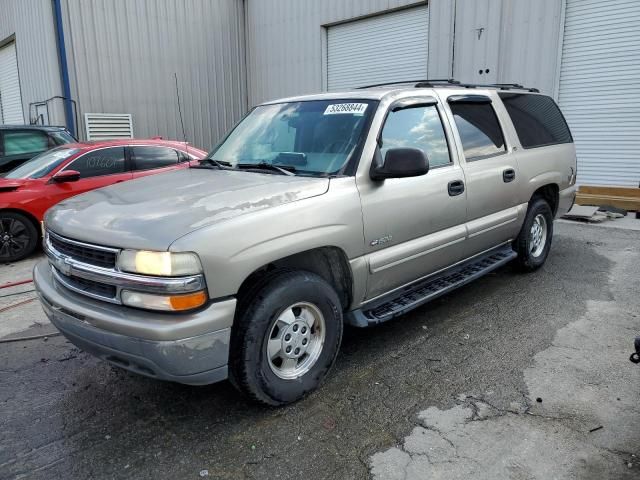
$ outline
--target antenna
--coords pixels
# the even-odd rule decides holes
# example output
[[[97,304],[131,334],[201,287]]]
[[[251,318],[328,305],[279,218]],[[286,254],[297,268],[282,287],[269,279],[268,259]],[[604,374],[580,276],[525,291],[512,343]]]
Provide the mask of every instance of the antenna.
[[[174,72],[175,85],[178,109],[180,122],[182,131],[183,139],[185,146],[187,156],[189,156],[189,160],[191,160],[188,150],[188,144],[185,131],[182,113],[181,108],[180,96],[179,92],[177,72]]]

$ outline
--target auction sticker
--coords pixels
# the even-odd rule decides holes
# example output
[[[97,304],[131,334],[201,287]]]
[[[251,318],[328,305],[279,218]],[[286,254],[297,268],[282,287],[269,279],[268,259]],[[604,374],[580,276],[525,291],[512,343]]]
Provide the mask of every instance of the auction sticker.
[[[364,103],[343,103],[339,104],[332,104],[328,105],[324,112],[324,115],[339,114],[348,114],[363,115],[368,105]]]

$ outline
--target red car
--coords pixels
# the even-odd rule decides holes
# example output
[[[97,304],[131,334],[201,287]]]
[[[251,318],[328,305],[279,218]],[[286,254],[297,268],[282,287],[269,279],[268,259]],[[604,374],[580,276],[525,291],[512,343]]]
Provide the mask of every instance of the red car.
[[[83,143],[70,143],[45,152],[29,160],[6,174],[0,181],[0,263],[16,261],[28,256],[37,247],[41,229],[40,225],[46,209],[67,198],[94,189],[145,176],[187,167],[208,155],[205,151],[175,141],[126,139]]]

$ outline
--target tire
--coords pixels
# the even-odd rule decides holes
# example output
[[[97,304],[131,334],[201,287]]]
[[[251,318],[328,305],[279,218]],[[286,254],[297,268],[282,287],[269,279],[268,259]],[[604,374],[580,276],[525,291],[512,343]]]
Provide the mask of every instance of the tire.
[[[540,197],[536,197],[531,201],[521,230],[514,243],[514,248],[518,254],[516,262],[521,271],[530,272],[538,269],[545,263],[551,246],[553,235],[553,213],[548,203]]]
[[[240,299],[239,311],[232,329],[229,365],[231,382],[241,391],[257,402],[272,406],[279,406],[297,401],[316,389],[327,375],[337,356],[343,333],[343,321],[341,304],[337,294],[331,286],[319,276],[309,272],[291,272],[284,271],[269,276]],[[273,359],[269,361],[269,352]]]
[[[39,236],[36,228],[29,218],[17,212],[0,212],[0,263],[6,263],[18,261],[28,256],[34,251],[37,245]]]

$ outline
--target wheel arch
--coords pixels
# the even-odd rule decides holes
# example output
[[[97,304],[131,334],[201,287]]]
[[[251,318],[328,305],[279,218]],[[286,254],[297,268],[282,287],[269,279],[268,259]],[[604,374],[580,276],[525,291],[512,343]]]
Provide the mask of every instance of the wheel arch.
[[[550,183],[537,188],[533,193],[529,202],[530,203],[536,198],[540,198],[544,199],[548,203],[551,208],[554,218],[558,210],[559,202],[559,186],[555,183]]]
[[[238,297],[240,298],[278,271],[292,271],[299,270],[315,273],[329,283],[337,293],[344,311],[348,308],[353,298],[353,276],[347,255],[341,248],[334,246],[323,246],[300,252],[270,262],[258,268],[245,278],[238,290]]]
[[[14,208],[0,208],[0,214],[7,212],[13,213],[20,214],[24,216],[32,223],[35,228],[38,235],[39,242],[42,238],[42,229],[40,223],[35,216],[28,211]]]

